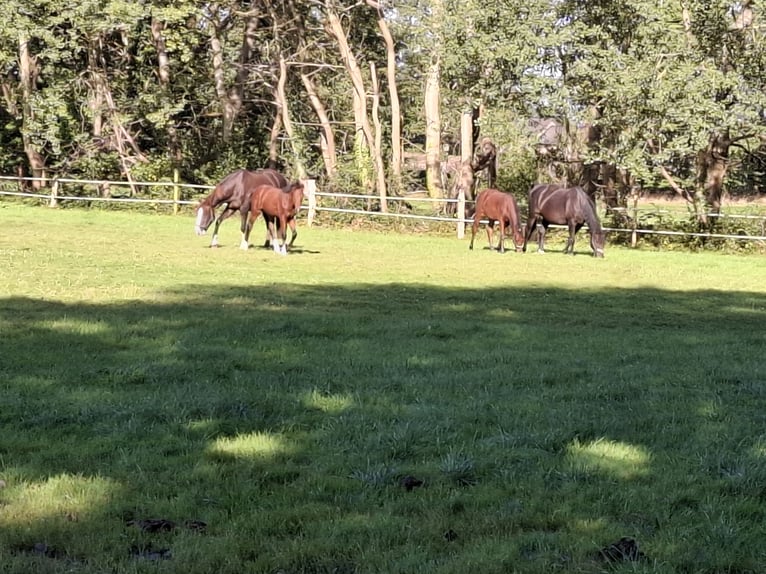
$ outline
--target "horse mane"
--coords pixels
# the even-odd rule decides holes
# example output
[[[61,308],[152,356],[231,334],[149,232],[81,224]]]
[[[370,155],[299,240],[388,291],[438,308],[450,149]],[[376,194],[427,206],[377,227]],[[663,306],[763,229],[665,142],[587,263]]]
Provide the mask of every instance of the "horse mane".
[[[213,205],[213,201],[215,194],[215,189],[211,193],[199,201],[197,208],[205,206],[215,207],[215,205]]]
[[[281,188],[281,192],[289,194],[299,188],[304,189],[304,184],[300,180],[293,182],[288,182],[287,185]]]
[[[578,205],[589,228],[594,233],[598,233],[602,232],[602,227],[596,212],[596,208],[594,200],[587,194],[583,188],[579,186],[575,186],[574,189],[578,198]]]

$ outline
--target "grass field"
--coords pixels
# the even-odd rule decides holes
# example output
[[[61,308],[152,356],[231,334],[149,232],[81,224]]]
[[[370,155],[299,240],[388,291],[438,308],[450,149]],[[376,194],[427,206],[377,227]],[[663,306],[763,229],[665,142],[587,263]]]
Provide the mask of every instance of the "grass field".
[[[209,238],[193,236],[193,217],[27,207],[0,203],[0,572],[19,573],[480,573],[607,572],[756,573],[766,568],[766,258],[754,256],[632,250],[608,246],[603,261],[586,255],[587,234],[578,238],[576,257],[564,257],[553,240],[546,255],[489,252],[483,233],[470,253],[467,240],[435,235],[300,226],[295,251],[283,258],[263,249],[239,250],[237,223],[223,224],[220,250],[207,249]],[[624,536],[636,541],[642,556],[601,551]]]

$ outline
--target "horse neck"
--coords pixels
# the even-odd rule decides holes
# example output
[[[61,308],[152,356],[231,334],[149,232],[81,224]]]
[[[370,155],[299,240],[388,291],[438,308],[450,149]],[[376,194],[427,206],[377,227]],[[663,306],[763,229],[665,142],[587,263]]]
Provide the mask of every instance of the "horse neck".
[[[218,187],[213,192],[206,197],[200,202],[200,206],[208,206],[206,207],[214,208],[224,202],[227,198],[221,196]]]
[[[583,192],[581,194],[581,204],[585,220],[591,233],[600,233],[602,229],[600,222],[596,213],[595,206],[591,199]]]
[[[289,185],[282,189],[279,202],[282,206],[282,209],[297,211],[300,207],[303,197],[303,187],[293,187]]]
[[[295,187],[290,193],[292,206],[296,212],[299,210],[303,200],[304,195],[304,191],[303,187]]]

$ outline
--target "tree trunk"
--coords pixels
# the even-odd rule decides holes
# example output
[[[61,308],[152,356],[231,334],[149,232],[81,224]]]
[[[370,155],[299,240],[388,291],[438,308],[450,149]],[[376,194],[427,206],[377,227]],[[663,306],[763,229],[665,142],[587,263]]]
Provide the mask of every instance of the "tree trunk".
[[[327,111],[323,103],[318,96],[317,92],[310,76],[305,73],[301,73],[300,76],[308,95],[313,108],[320,122],[322,132],[320,135],[320,145],[323,158],[328,179],[332,181],[335,177],[337,162],[337,154],[334,134]]]
[[[21,99],[22,121],[21,131],[23,147],[27,158],[32,176],[36,178],[45,178],[45,161],[42,155],[36,148],[29,134],[29,125],[34,119],[34,109],[32,105],[32,97],[35,90],[38,71],[35,59],[31,55],[29,51],[28,38],[24,33],[20,31],[19,40],[19,69],[21,89]],[[33,181],[32,188],[38,189],[44,186],[45,181]]]
[[[222,43],[220,37],[220,24],[217,20],[219,16],[219,6],[216,2],[209,6],[210,38],[210,46],[212,58],[212,64],[213,68],[212,72],[215,91],[221,107],[221,112],[223,117],[222,134],[222,138],[223,142],[227,142],[231,139],[226,118],[229,114],[225,82],[224,59]]]
[[[295,175],[301,180],[306,179],[306,171],[303,158],[303,143],[301,139],[296,136],[291,119],[285,87],[287,78],[287,67],[284,55],[280,55],[279,66],[280,71],[276,93],[276,102],[281,111],[282,121],[292,149],[293,154]]]
[[[170,100],[171,95],[170,90],[171,75],[170,72],[170,61],[163,33],[165,29],[165,22],[153,18],[151,22],[151,31],[153,44],[157,53],[157,71],[160,89],[166,100]],[[166,130],[167,130],[169,149],[169,154],[174,165],[177,166],[182,159],[181,148],[176,127],[172,119],[168,116]]]
[[[252,16],[248,16],[245,21],[245,27],[236,77],[232,86],[227,89],[225,77],[223,44],[222,39],[225,18],[222,17],[221,9],[218,3],[214,3],[209,6],[210,38],[210,44],[212,56],[214,85],[217,97],[220,103],[222,116],[222,139],[224,143],[230,142],[233,132],[235,122],[242,108],[244,89],[248,75],[248,66],[256,47],[255,32],[258,26],[258,19]]]
[[[588,118],[586,126],[583,129],[583,138],[585,147],[590,151],[595,151],[602,142],[602,132],[597,122],[602,118],[602,111],[595,105],[588,106]],[[584,164],[580,184],[589,196],[594,197],[596,193],[599,176],[601,169],[600,163]]]
[[[431,198],[442,198],[444,194],[441,176],[441,129],[440,106],[440,65],[438,56],[434,55],[428,70],[426,80],[424,103],[426,127],[426,183],[428,194]]]
[[[279,135],[282,122],[282,112],[281,107],[277,105],[274,119],[272,125],[269,142],[269,155],[268,168],[278,170],[281,168],[279,160]],[[278,98],[275,89],[275,104]]]
[[[401,128],[401,111],[396,78],[396,52],[394,40],[377,0],[367,0],[368,5],[376,9],[378,18],[378,26],[385,42],[387,58],[386,72],[391,106],[391,147],[392,151],[391,172],[394,179],[394,186],[398,189],[401,185],[402,155]]]
[[[92,137],[99,140],[103,134],[103,124],[104,120],[103,116],[105,87],[102,74],[100,72],[101,67],[100,62],[101,53],[98,44],[98,38],[91,38],[88,44],[88,62],[90,82],[89,105],[92,115]]]
[[[256,34],[258,27],[258,18],[248,15],[245,20],[242,44],[240,50],[239,59],[236,76],[234,83],[227,92],[227,107],[228,113],[225,117],[225,124],[224,128],[229,134],[233,133],[233,127],[242,109],[244,97],[245,87],[249,74],[249,65],[257,48],[256,39]]]
[[[370,66],[372,90],[372,115],[374,130],[374,136],[372,153],[380,159],[382,155],[382,127],[379,116],[380,94],[376,68],[374,63],[370,61]],[[386,197],[384,193],[380,198],[381,205],[386,204]],[[382,189],[385,190],[385,180]],[[379,184],[378,188],[380,191],[381,187]]]
[[[371,152],[371,157],[375,169],[379,196],[382,198],[380,208],[382,212],[387,212],[385,172],[380,154],[374,151],[374,139],[366,110],[366,93],[361,72],[357,64],[356,59],[350,48],[348,41],[338,16],[334,9],[328,7],[327,14],[330,33],[336,38],[344,65],[352,81],[354,88],[354,93],[358,103],[359,117],[364,137]]]

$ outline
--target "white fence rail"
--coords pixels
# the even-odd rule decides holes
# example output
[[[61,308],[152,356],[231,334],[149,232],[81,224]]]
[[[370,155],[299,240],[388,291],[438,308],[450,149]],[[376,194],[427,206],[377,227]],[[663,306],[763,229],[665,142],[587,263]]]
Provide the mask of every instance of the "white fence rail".
[[[212,191],[213,185],[199,185],[176,182],[134,182],[61,178],[56,179],[22,178],[11,176],[0,176],[0,196],[36,198],[55,206],[60,201],[74,201],[171,205],[175,214],[182,205],[195,205],[199,199],[183,199],[182,190],[193,190],[198,193]],[[394,218],[451,223],[457,226],[457,235],[462,238],[465,226],[474,220],[435,215],[422,215],[407,213],[372,211],[319,205],[318,198],[349,199],[373,202],[379,200],[379,196],[341,193],[329,193],[316,191],[315,185],[308,185],[307,190],[307,205],[302,208],[308,211],[308,224],[312,223],[318,211],[362,215],[373,217]],[[634,228],[604,228],[607,232],[632,234],[634,239],[638,235],[650,235],[730,239],[749,241],[766,242],[766,215],[712,213],[707,216],[731,219],[758,220],[762,222],[760,235],[740,235],[718,233],[690,232]],[[67,195],[62,189],[68,184],[83,186],[93,186],[97,189],[128,188],[132,190],[137,187],[169,188],[173,194],[171,199],[115,196],[93,196]],[[436,199],[424,197],[386,197],[388,202],[458,203],[458,199]],[[23,184],[36,181],[48,186],[37,191],[23,191]],[[648,212],[658,215],[674,213],[670,210],[652,208],[629,211]],[[19,191],[10,191],[2,188],[9,182],[18,186]]]

